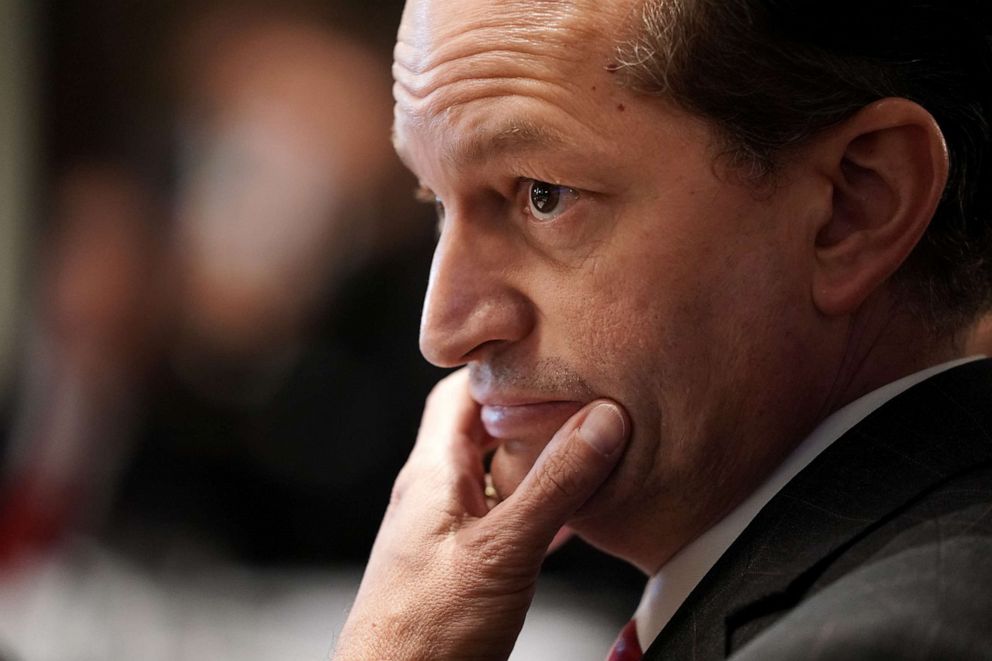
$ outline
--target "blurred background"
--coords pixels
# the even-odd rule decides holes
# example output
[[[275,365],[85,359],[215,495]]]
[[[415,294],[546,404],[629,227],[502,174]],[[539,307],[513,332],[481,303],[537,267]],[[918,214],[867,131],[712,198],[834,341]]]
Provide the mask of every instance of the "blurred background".
[[[0,0],[0,660],[312,659],[326,657],[350,603],[393,481],[412,445],[425,395],[441,375],[417,351],[417,326],[434,237],[434,211],[413,201],[414,182],[396,160],[389,143],[391,50],[402,1]],[[601,659],[636,605],[643,582],[638,573],[573,541],[550,560],[514,659]]]

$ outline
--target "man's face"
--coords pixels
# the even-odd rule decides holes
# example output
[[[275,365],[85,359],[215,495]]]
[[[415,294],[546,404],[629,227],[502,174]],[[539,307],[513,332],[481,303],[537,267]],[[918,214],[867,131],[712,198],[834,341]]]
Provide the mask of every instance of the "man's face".
[[[596,396],[613,398],[626,408],[634,422],[633,438],[617,470],[571,524],[591,542],[624,556],[635,539],[663,537],[673,550],[719,515],[781,455],[780,439],[796,434],[765,412],[796,404],[803,328],[794,302],[808,299],[804,276],[806,223],[793,221],[805,212],[801,184],[784,183],[762,195],[735,180],[721,167],[713,131],[703,122],[660,100],[639,96],[619,84],[612,53],[633,2],[486,2],[482,0],[412,0],[407,7],[396,50],[395,129],[398,151],[444,210],[423,320],[420,343],[427,359],[442,366],[470,365],[473,397],[481,404],[481,421],[497,446],[491,470],[500,494],[512,493],[559,425]],[[658,520],[669,521],[664,530],[652,531]]]

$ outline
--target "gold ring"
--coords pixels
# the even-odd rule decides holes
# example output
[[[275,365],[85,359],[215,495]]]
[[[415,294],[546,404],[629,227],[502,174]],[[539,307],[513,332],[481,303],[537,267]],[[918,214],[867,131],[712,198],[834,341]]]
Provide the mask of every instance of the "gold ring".
[[[494,485],[491,473],[486,472],[484,476],[484,495],[490,508],[494,507],[500,500],[499,495]]]

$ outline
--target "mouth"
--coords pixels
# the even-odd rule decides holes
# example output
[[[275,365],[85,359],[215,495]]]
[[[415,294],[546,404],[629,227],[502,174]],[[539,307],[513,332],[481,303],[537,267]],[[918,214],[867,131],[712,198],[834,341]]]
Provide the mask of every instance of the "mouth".
[[[583,402],[566,400],[545,400],[541,401],[527,401],[516,403],[481,403],[480,417],[486,432],[493,438],[499,440],[522,440],[534,438],[548,441],[561,425],[582,408]]]

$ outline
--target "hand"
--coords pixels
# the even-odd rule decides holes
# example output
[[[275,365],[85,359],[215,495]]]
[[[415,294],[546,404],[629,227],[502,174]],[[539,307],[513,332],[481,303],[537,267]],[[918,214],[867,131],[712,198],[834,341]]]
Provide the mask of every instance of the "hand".
[[[612,471],[626,443],[630,425],[620,406],[600,399],[587,405],[561,427],[515,492],[490,510],[484,496],[483,456],[492,442],[481,427],[478,405],[469,398],[467,370],[460,370],[439,383],[429,397],[415,448],[399,475],[352,611],[339,638],[335,660],[400,659],[506,659],[511,651],[531,602],[542,561],[553,538],[575,511],[583,505]]]

